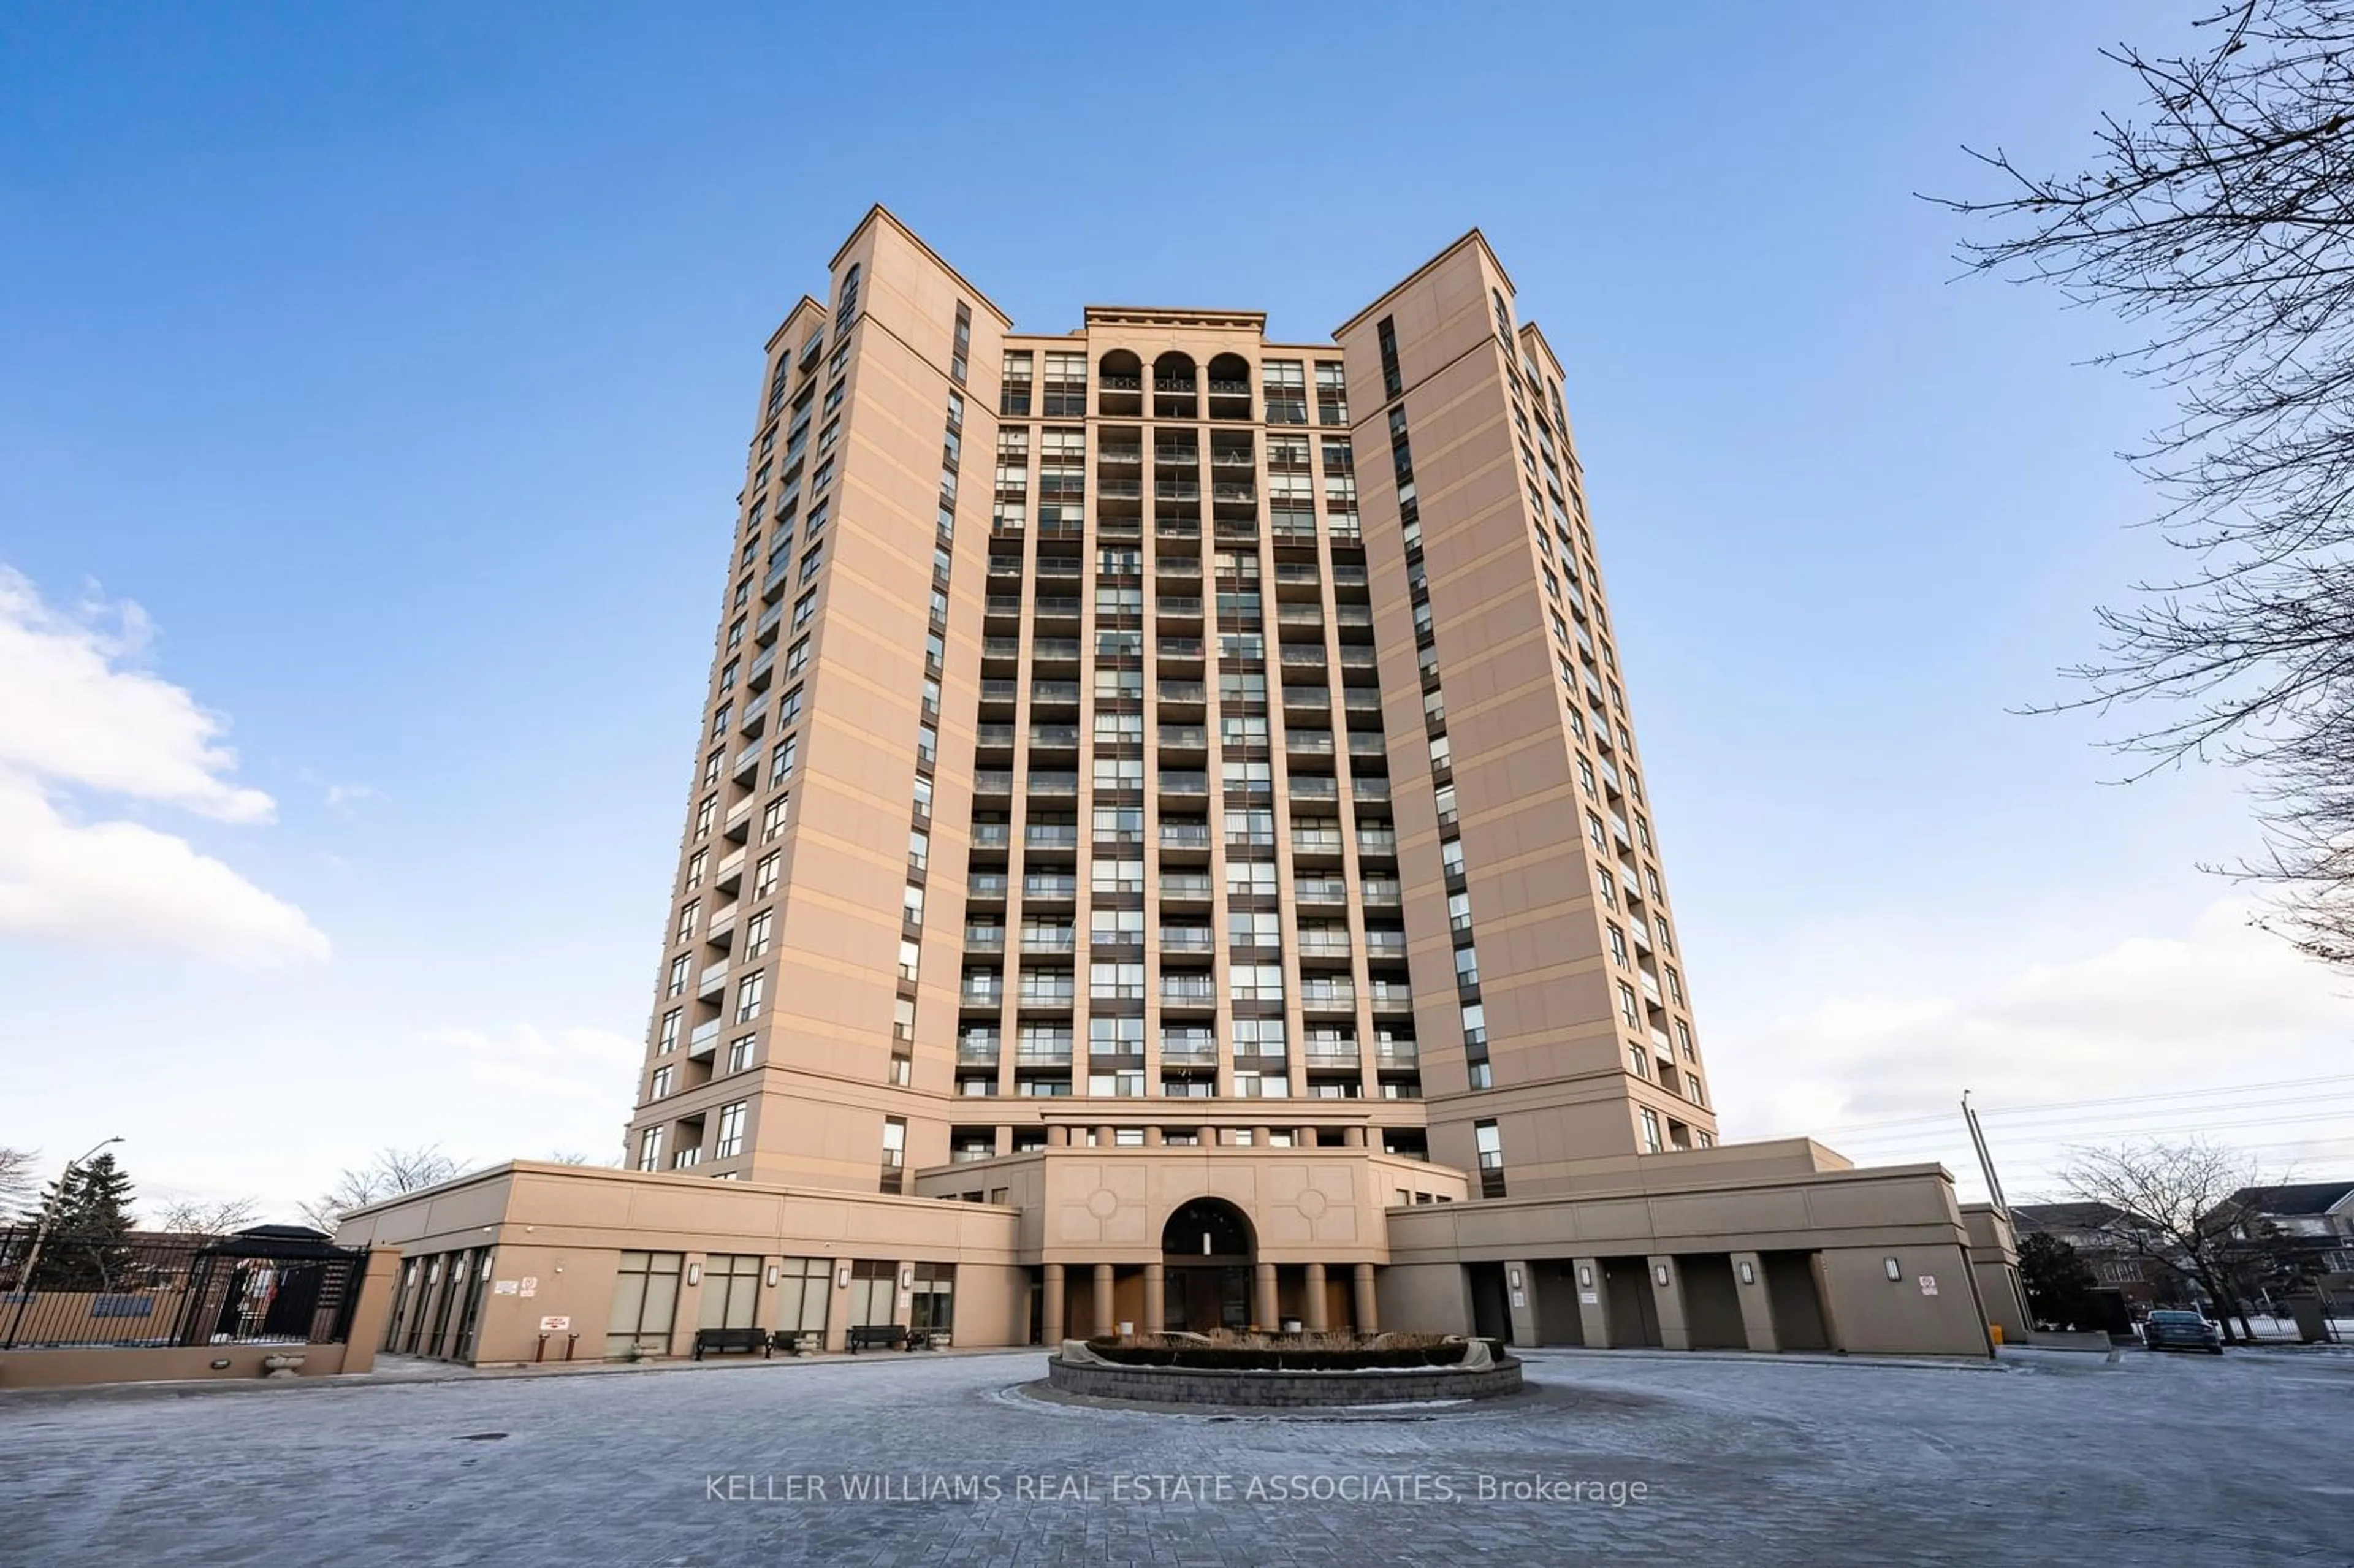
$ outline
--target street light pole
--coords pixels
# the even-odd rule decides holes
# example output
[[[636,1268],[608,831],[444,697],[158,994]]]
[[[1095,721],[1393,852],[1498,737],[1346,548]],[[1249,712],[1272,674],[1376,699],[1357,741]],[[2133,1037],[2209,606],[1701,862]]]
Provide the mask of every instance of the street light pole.
[[[34,1292],[33,1286],[50,1221],[51,1204],[44,1202],[37,1218],[34,1237],[18,1280],[16,1309],[4,1347],[13,1348]],[[122,1136],[103,1139],[79,1157],[67,1162],[60,1178],[57,1196],[61,1203],[68,1195],[73,1173],[109,1146],[125,1141]]]

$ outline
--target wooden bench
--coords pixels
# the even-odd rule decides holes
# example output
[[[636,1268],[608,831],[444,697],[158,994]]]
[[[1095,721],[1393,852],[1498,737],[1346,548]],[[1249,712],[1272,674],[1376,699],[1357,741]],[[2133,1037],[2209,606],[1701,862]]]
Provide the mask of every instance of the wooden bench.
[[[852,1326],[847,1332],[847,1348],[853,1354],[866,1349],[882,1348],[906,1350],[908,1345],[907,1330],[898,1325],[875,1325],[871,1326]]]
[[[822,1348],[822,1334],[816,1330],[805,1330],[796,1331],[779,1330],[771,1336],[770,1346],[773,1351],[783,1351],[796,1356],[819,1352]]]
[[[758,1328],[708,1328],[696,1330],[692,1359],[701,1361],[707,1351],[716,1353],[759,1351],[766,1357],[771,1351],[767,1335]]]

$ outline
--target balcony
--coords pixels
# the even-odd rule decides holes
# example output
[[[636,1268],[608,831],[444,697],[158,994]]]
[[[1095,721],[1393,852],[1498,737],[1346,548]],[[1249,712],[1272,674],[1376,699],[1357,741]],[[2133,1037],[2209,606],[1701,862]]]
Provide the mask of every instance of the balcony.
[[[970,875],[967,880],[968,897],[970,901],[1002,904],[1008,895],[1009,878],[1002,873],[977,873]]]
[[[1002,1005],[1006,989],[999,977],[991,976],[985,978],[968,977],[959,991],[960,1002],[966,1006],[997,1008]]]
[[[1364,945],[1369,959],[1404,959],[1406,955],[1406,940],[1404,932],[1368,930],[1365,935]]]
[[[1023,897],[1025,904],[1068,904],[1076,899],[1077,885],[1076,876],[1047,874],[1025,874],[1023,880]]]
[[[1159,898],[1164,906],[1175,905],[1207,905],[1214,897],[1214,879],[1204,874],[1163,874],[1158,884]]]
[[[1289,794],[1294,802],[1337,803],[1340,792],[1337,780],[1328,776],[1295,775],[1289,779]]]
[[[708,919],[705,929],[705,940],[716,946],[725,947],[736,925],[740,905],[729,903],[713,910]]]
[[[786,609],[781,601],[767,609],[758,620],[754,631],[754,640],[757,644],[767,645],[772,641],[781,622]]]
[[[1386,829],[1361,828],[1356,834],[1359,850],[1363,854],[1394,858],[1396,849],[1396,836],[1394,830]]]
[[[1208,778],[1205,772],[1193,771],[1164,771],[1160,774],[1159,792],[1165,799],[1206,799],[1209,792]]]
[[[1396,880],[1389,878],[1366,878],[1363,883],[1362,902],[1369,907],[1397,907],[1401,903],[1400,885]]]
[[[985,751],[1010,751],[1014,744],[1015,726],[1005,723],[987,723],[977,726],[975,733],[977,748]]]
[[[734,893],[741,883],[748,851],[739,848],[720,860],[713,883],[720,891]]]
[[[957,1048],[957,1065],[961,1066],[996,1067],[1000,1060],[1002,1037],[994,1030],[967,1032],[960,1034]]]
[[[1212,832],[1206,824],[1176,824],[1162,822],[1160,832],[1160,845],[1165,851],[1197,853],[1206,853],[1212,848]]]
[[[1320,1012],[1342,1011],[1352,1012],[1355,1009],[1356,994],[1353,983],[1347,980],[1320,980],[1310,979],[1301,982],[1301,1004],[1304,1010]]]
[[[686,1052],[688,1058],[698,1060],[715,1055],[723,1028],[723,1021],[715,1019],[696,1026],[690,1032]]]
[[[1353,1042],[1338,1044],[1310,1041],[1304,1046],[1301,1055],[1302,1065],[1310,1071],[1358,1071],[1362,1063],[1359,1049]]]
[[[1345,879],[1338,877],[1303,877],[1297,878],[1294,886],[1295,901],[1302,905],[1327,906],[1346,906],[1349,896],[1349,885]]]
[[[1080,659],[1082,649],[1078,640],[1072,638],[1039,638],[1033,642],[1031,651],[1034,661],[1038,663],[1075,663]]]
[[[1198,597],[1181,597],[1163,594],[1156,597],[1155,611],[1159,620],[1173,621],[1199,621],[1204,616],[1204,601]]]
[[[1075,771],[1034,769],[1028,777],[1027,794],[1033,800],[1076,798],[1077,791],[1077,777]]]
[[[769,647],[762,651],[753,661],[747,672],[746,680],[748,688],[756,692],[766,692],[775,662],[776,649]]]
[[[980,701],[984,707],[992,708],[1010,705],[1019,701],[1020,684],[1016,680],[999,678],[987,678],[980,682]]]
[[[1299,933],[1298,952],[1302,959],[1345,961],[1352,957],[1354,947],[1347,932],[1324,933],[1303,930]]]
[[[761,733],[768,715],[768,695],[764,693],[752,698],[744,707],[737,726],[739,733],[748,737],[758,737]]]
[[[1411,1041],[1394,1041],[1377,1045],[1375,1052],[1375,1064],[1378,1070],[1384,1072],[1417,1069],[1419,1065],[1418,1043]]]
[[[1010,849],[1012,838],[1012,824],[1004,822],[976,822],[971,829],[971,843],[973,848],[987,851],[1004,851]]]
[[[1175,638],[1163,636],[1157,640],[1157,655],[1163,663],[1198,663],[1204,659],[1204,643],[1200,638]]]
[[[1018,1041],[1014,1059],[1017,1069],[1045,1067],[1068,1067],[1072,1063],[1073,1047],[1068,1036],[1055,1040],[1024,1038]]]
[[[1012,793],[1013,776],[1010,769],[978,769],[974,776],[974,791],[977,796],[1008,796]]]
[[[1289,729],[1286,736],[1287,755],[1299,757],[1331,757],[1335,751],[1333,736],[1330,729]]]
[[[726,838],[737,843],[744,843],[748,836],[749,825],[753,814],[754,801],[748,798],[730,810],[722,832]]]
[[[1340,829],[1311,829],[1294,827],[1291,835],[1292,847],[1296,856],[1323,858],[1338,858],[1342,853],[1344,840]]]
[[[730,776],[738,782],[750,782],[756,778],[764,749],[757,744],[737,752],[730,767]]]
[[[1024,928],[1021,934],[1020,951],[1026,956],[1068,956],[1076,950],[1076,928],[1070,926],[1034,925]]]
[[[1214,935],[1208,927],[1161,927],[1159,935],[1161,950],[1165,955],[1208,955],[1214,953]]]
[[[1078,598],[1053,597],[1043,597],[1035,601],[1035,616],[1040,620],[1076,620],[1080,617],[1082,605]]]
[[[1392,791],[1389,779],[1385,776],[1373,775],[1359,775],[1352,779],[1352,798],[1356,802],[1386,804],[1392,800]]]
[[[1376,979],[1370,981],[1366,989],[1371,1004],[1378,1011],[1411,1010],[1413,1003],[1410,986],[1404,982]]]
[[[1649,1003],[1654,1007],[1664,1007],[1664,1002],[1659,983],[1648,971],[1638,970],[1640,987]]]
[[[1201,487],[1197,481],[1155,481],[1153,490],[1156,502],[1198,503],[1201,497]]]
[[[1080,731],[1078,726],[1070,725],[1032,724],[1029,732],[1030,744],[1034,750],[1074,751],[1079,744]]]
[[[1175,1039],[1164,1033],[1160,1053],[1163,1067],[1214,1067],[1217,1064],[1217,1046],[1214,1038],[1188,1036]]]
[[[1006,945],[1006,932],[1004,927],[998,925],[968,926],[964,935],[964,947],[968,954],[986,957],[1003,954]]]
[[[1217,987],[1210,977],[1164,975],[1161,979],[1161,998],[1164,1006],[1197,1007],[1214,1007],[1217,998]]]
[[[705,967],[699,974],[695,988],[696,995],[703,1000],[712,1000],[726,990],[730,968],[727,960],[722,959]]]

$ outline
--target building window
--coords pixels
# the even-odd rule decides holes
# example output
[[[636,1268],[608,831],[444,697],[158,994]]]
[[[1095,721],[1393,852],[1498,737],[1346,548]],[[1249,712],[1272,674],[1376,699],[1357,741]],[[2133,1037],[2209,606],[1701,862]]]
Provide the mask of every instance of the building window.
[[[779,796],[769,802],[764,810],[762,820],[762,839],[772,840],[780,834],[785,825],[789,809],[790,796]]]
[[[622,1251],[620,1255],[605,1352],[608,1357],[625,1356],[633,1351],[658,1355],[670,1353],[684,1254],[673,1252]]]
[[[888,1194],[903,1191],[906,1133],[907,1124],[903,1118],[890,1118],[885,1119],[883,1128],[880,1190]],[[882,1321],[890,1321],[887,1316]]]
[[[1643,1148],[1646,1152],[1658,1153],[1664,1151],[1658,1115],[1650,1107],[1638,1107]]]
[[[725,1159],[739,1155],[742,1151],[748,1102],[737,1102],[724,1107],[719,1114],[715,1158]]]
[[[1377,324],[1377,336],[1386,398],[1394,398],[1402,395],[1403,385],[1393,317],[1384,317]]]
[[[666,1065],[656,1069],[652,1076],[648,1096],[649,1100],[665,1098],[672,1093],[674,1087],[675,1065]]]
[[[1032,390],[1034,355],[1026,351],[1007,353],[1002,371],[1001,414],[1010,416],[1028,416],[1032,410]]]
[[[1507,1195],[1500,1130],[1495,1120],[1481,1120],[1475,1123],[1475,1141],[1482,1197],[1491,1199],[1501,1198]]]
[[[712,1254],[705,1258],[698,1327],[708,1329],[748,1329],[754,1327],[760,1285],[761,1259],[758,1255]]]
[[[739,984],[735,1018],[737,1022],[750,1022],[759,1015],[765,992],[765,972],[757,972],[745,978]]]
[[[1619,982],[1617,987],[1620,1013],[1623,1021],[1630,1027],[1639,1027],[1641,1016],[1633,989],[1623,982]]]
[[[644,1128],[641,1134],[637,1168],[646,1172],[660,1170],[664,1139],[664,1128],[660,1127]]]
[[[730,1044],[726,1071],[732,1073],[744,1071],[750,1066],[757,1040],[757,1035],[747,1034],[737,1038]]]
[[[755,901],[764,900],[773,894],[778,883],[781,852],[772,852],[761,859],[757,864],[753,895]]]
[[[682,954],[673,959],[670,969],[665,995],[673,997],[682,995],[686,988],[691,968],[691,958],[687,955]]]
[[[674,1051],[678,1044],[682,1023],[682,1010],[671,1009],[663,1015],[658,1038],[658,1054],[668,1054]]]
[[[770,947],[773,921],[773,911],[763,910],[752,917],[746,927],[745,959],[754,959],[763,956]]]

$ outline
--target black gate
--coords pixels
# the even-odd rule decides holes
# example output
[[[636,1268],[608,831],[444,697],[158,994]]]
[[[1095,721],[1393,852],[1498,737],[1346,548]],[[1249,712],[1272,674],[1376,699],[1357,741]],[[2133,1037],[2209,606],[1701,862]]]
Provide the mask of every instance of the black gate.
[[[0,1230],[0,1350],[28,1348],[339,1342],[345,1339],[366,1267],[366,1251],[335,1246],[321,1233],[293,1226],[262,1226],[217,1238],[135,1232],[99,1242],[50,1233],[33,1224]]]

